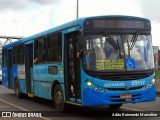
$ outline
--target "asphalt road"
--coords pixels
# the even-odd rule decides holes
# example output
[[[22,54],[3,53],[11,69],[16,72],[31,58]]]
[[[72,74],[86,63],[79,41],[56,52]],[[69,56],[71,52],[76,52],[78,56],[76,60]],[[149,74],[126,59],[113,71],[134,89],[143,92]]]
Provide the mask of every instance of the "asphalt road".
[[[6,120],[10,119],[21,120],[27,120],[25,119],[33,120],[31,119],[38,120],[65,120],[91,120],[103,119],[105,120],[112,119],[116,120],[116,119],[120,120],[124,119],[131,120],[142,120],[159,120],[160,118],[160,117],[153,117],[155,116],[153,115],[158,115],[160,116],[160,97],[157,97],[156,101],[152,102],[139,103],[135,104],[127,104],[123,105],[120,109],[117,110],[111,109],[107,106],[103,107],[94,107],[86,108],[74,106],[71,106],[72,109],[73,110],[67,113],[60,113],[55,111],[52,101],[47,100],[38,98],[37,97],[33,98],[28,98],[27,96],[22,99],[19,99],[15,97],[14,92],[13,90],[5,88],[4,86],[0,85],[0,112],[2,116],[2,111],[4,116],[7,114],[3,112],[11,112],[12,116],[12,118],[6,117],[0,118],[0,120],[2,119]],[[152,117],[136,117],[136,114],[139,115],[145,111],[147,111],[147,115],[152,115]],[[37,117],[33,118],[31,115],[32,113],[36,113]],[[122,114],[123,113],[127,116],[128,114],[128,117],[124,117]],[[25,118],[26,115],[28,117],[30,114],[30,118]],[[133,115],[134,113],[134,117],[129,116],[130,114]],[[16,114],[17,110],[19,114]],[[17,118],[16,115],[20,115]],[[22,116],[24,117],[22,119],[21,115]],[[43,116],[41,117],[38,116]]]

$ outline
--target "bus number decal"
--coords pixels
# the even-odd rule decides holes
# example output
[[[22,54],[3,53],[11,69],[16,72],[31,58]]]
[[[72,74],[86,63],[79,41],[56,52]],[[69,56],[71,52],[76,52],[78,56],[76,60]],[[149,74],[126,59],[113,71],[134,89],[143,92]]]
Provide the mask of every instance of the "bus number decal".
[[[41,86],[45,87],[49,87],[49,84],[45,83],[41,83]]]
[[[145,85],[145,81],[143,81],[145,80],[141,81],[133,80],[135,81],[131,81],[131,85],[135,86],[140,85]]]

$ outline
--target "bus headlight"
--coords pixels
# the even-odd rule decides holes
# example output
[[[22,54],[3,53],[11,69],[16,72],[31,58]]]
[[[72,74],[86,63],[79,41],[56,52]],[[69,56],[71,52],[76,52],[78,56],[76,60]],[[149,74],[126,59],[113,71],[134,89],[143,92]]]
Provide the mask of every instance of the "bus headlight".
[[[87,84],[88,87],[92,86],[92,82],[88,81]]]
[[[153,79],[152,80],[149,84],[145,86],[145,89],[149,89],[153,86],[154,86],[156,81],[157,80]]]
[[[155,84],[156,80],[154,79],[152,79],[152,84]]]
[[[149,85],[151,88],[155,83],[155,79],[152,79],[152,80]]]

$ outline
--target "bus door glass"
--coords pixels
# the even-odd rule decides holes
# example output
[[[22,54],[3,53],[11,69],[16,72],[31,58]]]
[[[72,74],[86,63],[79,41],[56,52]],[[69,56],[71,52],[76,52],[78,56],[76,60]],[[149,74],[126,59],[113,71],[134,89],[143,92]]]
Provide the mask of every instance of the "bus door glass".
[[[12,84],[13,86],[12,82],[13,84],[12,73],[12,63],[13,65],[12,60],[12,49],[9,49],[8,52],[8,88],[13,88]]]
[[[31,92],[31,83],[32,77],[31,79],[32,74],[31,76],[31,70],[33,67],[33,43],[25,45],[25,68],[26,74],[25,72],[26,76],[26,86],[27,92]]]
[[[80,99],[80,93],[81,95],[80,90],[81,92],[80,87],[80,61],[78,56],[77,58],[76,44],[78,32],[71,32],[73,33],[66,34],[65,37],[65,42],[64,44],[65,48],[64,52],[65,58],[64,57],[65,61],[65,87],[66,95],[66,99],[73,102],[78,102],[77,99]]]

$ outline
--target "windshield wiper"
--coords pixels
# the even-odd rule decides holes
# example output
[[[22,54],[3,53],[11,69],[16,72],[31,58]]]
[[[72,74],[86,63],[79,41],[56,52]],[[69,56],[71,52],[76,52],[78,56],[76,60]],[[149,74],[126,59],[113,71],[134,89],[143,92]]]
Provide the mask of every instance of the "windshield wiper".
[[[107,37],[105,37],[108,42],[116,49],[120,49],[119,48],[118,42],[117,44],[114,39],[107,33],[103,31],[102,33],[106,36]]]
[[[135,33],[137,34],[134,34],[131,40],[131,45],[129,46],[129,50],[132,50],[137,40],[138,36],[140,33],[138,32]]]

